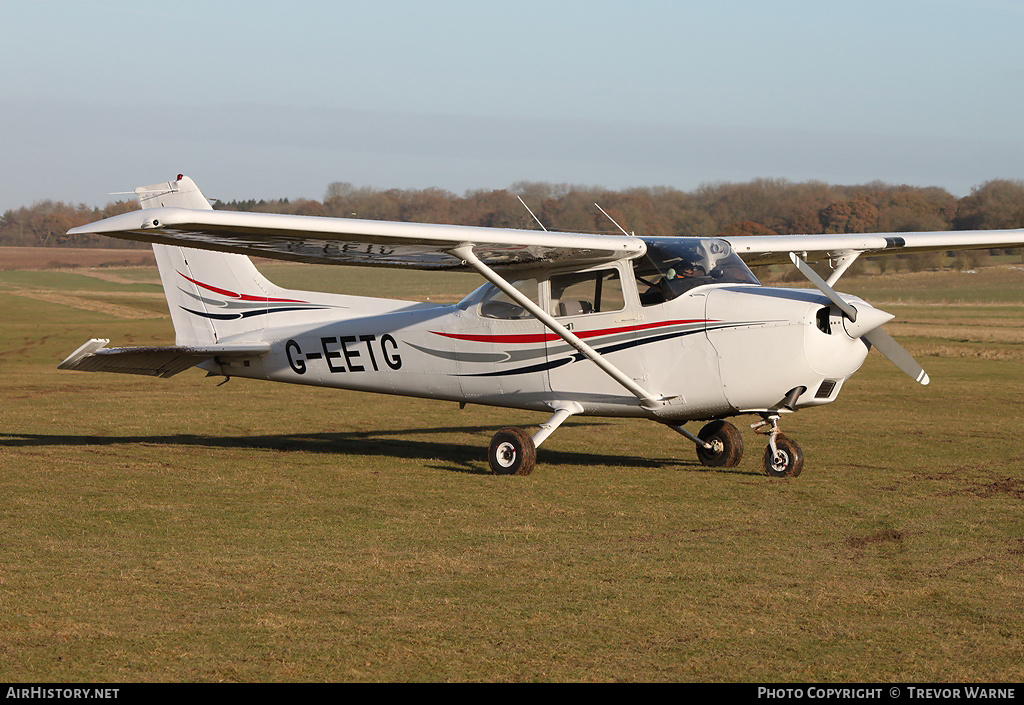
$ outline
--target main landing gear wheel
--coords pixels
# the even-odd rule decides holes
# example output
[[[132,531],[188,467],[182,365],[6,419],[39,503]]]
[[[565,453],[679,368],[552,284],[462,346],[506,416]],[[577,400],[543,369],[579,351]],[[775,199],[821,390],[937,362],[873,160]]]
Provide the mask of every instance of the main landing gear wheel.
[[[715,420],[705,425],[697,435],[700,440],[711,445],[709,449],[697,444],[696,449],[699,460],[704,465],[710,467],[737,467],[743,455],[743,440],[741,434],[735,426],[728,422],[720,420]]]
[[[764,456],[764,473],[771,477],[796,477],[801,473],[804,462],[804,458],[802,450],[796,442],[780,433],[777,433],[774,440],[774,451],[771,443],[767,446]]]
[[[531,473],[536,463],[536,449],[532,436],[522,429],[518,428],[505,428],[495,434],[490,442],[488,457],[489,463],[492,473],[499,475],[527,475]]]

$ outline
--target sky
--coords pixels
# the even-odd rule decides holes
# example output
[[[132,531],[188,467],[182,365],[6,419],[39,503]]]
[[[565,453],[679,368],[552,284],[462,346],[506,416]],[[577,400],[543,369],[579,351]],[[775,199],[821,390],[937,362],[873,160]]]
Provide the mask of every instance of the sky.
[[[0,0],[0,61],[0,212],[46,199],[100,205],[122,197],[108,194],[189,174],[211,199],[321,198],[332,181],[384,188],[495,189],[527,180],[608,187],[661,186],[692,190],[704,184],[768,178],[846,184],[873,182],[943,187],[959,197],[992,178],[1024,179],[1024,3],[1017,0],[630,0],[626,1],[356,0],[219,1]]]

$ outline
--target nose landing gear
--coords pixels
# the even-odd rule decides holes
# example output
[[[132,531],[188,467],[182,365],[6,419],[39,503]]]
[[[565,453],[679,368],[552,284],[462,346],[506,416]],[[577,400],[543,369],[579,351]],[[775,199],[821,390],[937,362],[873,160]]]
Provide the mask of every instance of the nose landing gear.
[[[793,440],[779,432],[778,427],[779,416],[775,414],[765,414],[760,422],[752,425],[755,431],[769,435],[769,443],[764,453],[763,462],[764,473],[771,477],[797,477],[801,473],[804,463],[804,456],[801,447]]]

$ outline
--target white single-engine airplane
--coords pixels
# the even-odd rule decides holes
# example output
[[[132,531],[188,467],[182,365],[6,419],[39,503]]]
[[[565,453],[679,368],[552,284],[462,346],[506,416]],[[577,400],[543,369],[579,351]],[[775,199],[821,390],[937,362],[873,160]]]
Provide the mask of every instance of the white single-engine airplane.
[[[143,209],[70,230],[70,234],[97,234],[152,242],[175,330],[175,346],[107,348],[108,340],[91,339],[58,365],[61,369],[131,373],[169,377],[195,365],[215,374],[544,411],[552,414],[534,435],[511,427],[495,433],[489,448],[489,467],[497,474],[529,474],[536,462],[536,448],[571,415],[634,417],[659,421],[695,443],[698,459],[706,466],[736,467],[743,452],[742,435],[724,418],[748,414],[761,417],[757,427],[769,436],[763,471],[773,477],[798,476],[804,463],[801,447],[778,431],[781,414],[833,402],[847,379],[863,364],[871,345],[917,382],[928,384],[928,374],[880,327],[894,316],[831,287],[860,254],[1024,246],[1024,230],[697,238],[664,238],[564,233],[224,211],[215,211],[190,178],[179,175],[175,181],[135,189]],[[246,255],[305,262],[429,269],[473,269],[488,281],[457,304],[447,305],[281,289],[262,276]],[[762,287],[747,265],[791,263],[814,285],[814,289]],[[807,263],[828,260],[832,273],[825,281]],[[683,427],[688,421],[708,421],[696,435]]]

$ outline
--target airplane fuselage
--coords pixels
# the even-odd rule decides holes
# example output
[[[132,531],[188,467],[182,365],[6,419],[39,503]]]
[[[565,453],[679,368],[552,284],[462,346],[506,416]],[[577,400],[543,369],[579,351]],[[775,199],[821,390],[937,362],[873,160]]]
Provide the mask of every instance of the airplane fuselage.
[[[677,421],[715,418],[775,408],[791,390],[801,387],[794,408],[833,402],[843,383],[862,365],[869,348],[860,340],[846,336],[828,300],[817,291],[758,286],[713,284],[695,288],[672,300],[644,307],[634,287],[624,286],[623,302],[615,311],[578,313],[560,317],[559,321],[641,385],[669,399],[664,405],[651,409],[535,319],[488,316],[486,285],[458,304],[433,306],[393,300],[392,311],[330,321],[330,309],[290,315],[285,325],[267,325],[257,341],[248,333],[246,341],[270,344],[270,354],[224,363],[206,362],[205,369],[230,376],[547,411],[559,402],[575,402],[589,415],[632,416]],[[346,308],[360,309],[357,297],[346,297]],[[388,306],[383,299],[372,299],[378,309]]]

